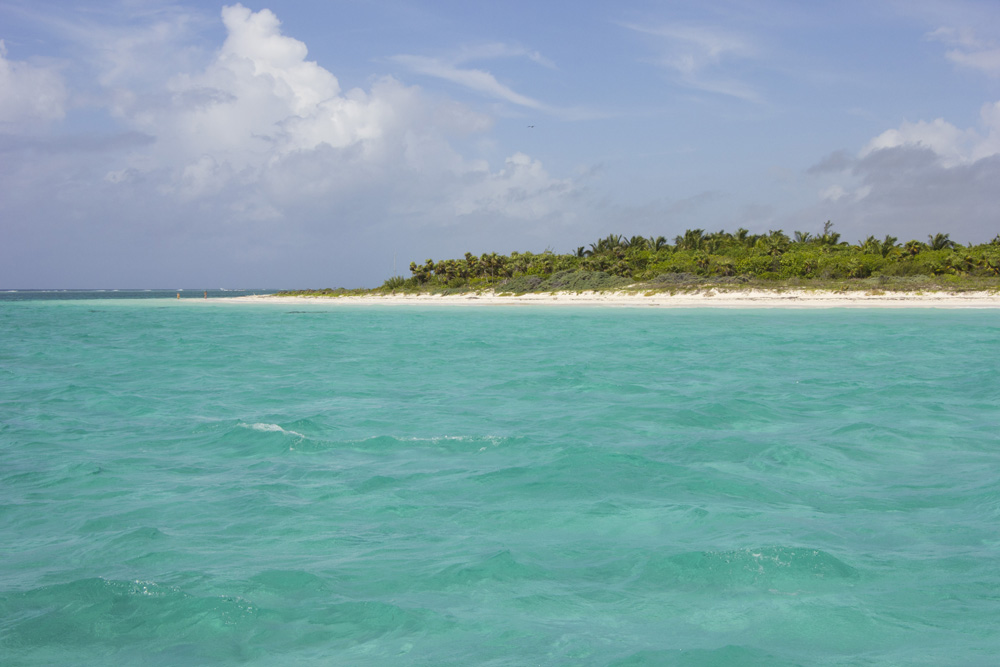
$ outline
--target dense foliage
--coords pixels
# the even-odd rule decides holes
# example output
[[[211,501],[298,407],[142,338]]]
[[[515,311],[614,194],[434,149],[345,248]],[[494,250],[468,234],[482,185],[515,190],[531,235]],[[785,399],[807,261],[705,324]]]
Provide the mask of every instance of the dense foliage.
[[[848,288],[877,285],[886,288],[1000,289],[1000,235],[986,244],[963,246],[941,233],[929,236],[926,242],[913,240],[903,243],[890,235],[881,240],[871,236],[854,244],[844,242],[828,221],[819,235],[795,231],[791,238],[781,230],[755,235],[744,229],[707,233],[702,229],[687,230],[670,243],[666,238],[610,235],[569,254],[514,252],[509,255],[466,253],[463,259],[426,260],[423,264],[411,263],[409,279],[399,276],[388,279],[377,291],[441,292],[486,289],[512,293],[614,289],[679,289],[708,285],[782,285]]]

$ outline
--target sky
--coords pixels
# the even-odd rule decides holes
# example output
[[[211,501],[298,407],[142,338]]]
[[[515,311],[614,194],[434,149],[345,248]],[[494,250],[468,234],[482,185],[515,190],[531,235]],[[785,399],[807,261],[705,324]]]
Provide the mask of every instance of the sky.
[[[609,234],[675,237],[687,229],[819,232],[828,219],[847,241],[890,234],[904,241],[943,232],[959,243],[987,242],[1000,233],[1000,4],[994,0],[745,0],[462,2],[446,0],[251,0],[242,4],[149,0],[0,0],[0,288],[268,288],[376,287],[392,275],[409,276],[409,262],[491,252],[571,252]]]

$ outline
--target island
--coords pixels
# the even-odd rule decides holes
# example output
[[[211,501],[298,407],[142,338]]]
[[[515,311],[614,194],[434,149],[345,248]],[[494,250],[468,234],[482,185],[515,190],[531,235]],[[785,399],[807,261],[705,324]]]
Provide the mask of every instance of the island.
[[[870,236],[853,244],[843,240],[828,221],[817,235],[797,231],[790,237],[781,230],[755,235],[744,229],[706,233],[703,229],[688,230],[675,238],[610,235],[567,254],[515,252],[505,255],[491,253],[410,264],[410,277],[393,276],[374,289],[330,288],[279,292],[271,298],[304,297],[358,301],[485,303],[600,303],[608,305],[676,305],[710,301],[716,305],[737,304],[832,305],[842,302],[892,305],[936,301],[960,304],[1000,305],[1000,233],[989,243],[961,245],[944,233],[929,235],[926,241],[911,240],[902,244],[892,235],[880,239]]]

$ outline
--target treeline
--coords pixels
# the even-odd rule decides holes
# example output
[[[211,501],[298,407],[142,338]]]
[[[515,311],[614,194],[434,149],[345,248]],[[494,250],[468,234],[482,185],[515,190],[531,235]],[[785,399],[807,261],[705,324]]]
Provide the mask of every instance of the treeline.
[[[584,282],[596,288],[638,283],[669,283],[681,275],[712,282],[813,280],[828,281],[863,279],[875,276],[897,277],[918,276],[962,276],[990,278],[1000,277],[1000,235],[986,244],[963,246],[941,233],[930,235],[926,241],[912,240],[902,243],[892,235],[879,239],[872,236],[854,243],[844,242],[829,221],[818,234],[795,231],[792,237],[779,230],[757,235],[741,228],[734,232],[706,232],[701,229],[689,230],[669,241],[664,236],[652,237],[610,235],[568,254],[513,252],[509,255],[465,253],[464,258],[410,263],[410,278],[399,276],[387,280],[381,290],[413,290],[510,287],[510,291],[529,291],[557,275],[564,278],[580,273],[568,283],[578,283],[588,274]]]

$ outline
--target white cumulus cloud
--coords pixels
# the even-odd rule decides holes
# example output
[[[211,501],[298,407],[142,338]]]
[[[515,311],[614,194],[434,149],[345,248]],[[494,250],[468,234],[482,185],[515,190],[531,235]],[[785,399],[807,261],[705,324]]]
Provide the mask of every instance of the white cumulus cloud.
[[[1000,153],[1000,101],[982,106],[980,114],[981,128],[960,129],[941,118],[932,121],[904,122],[899,127],[885,131],[870,141],[859,155],[863,158],[878,150],[901,147],[911,147],[929,149],[938,157],[942,166],[949,167],[972,163]]]
[[[336,76],[309,58],[306,44],[282,33],[279,19],[269,10],[254,12],[238,4],[221,11],[228,37],[213,59],[202,69],[173,76],[165,85],[164,94],[145,99],[140,94],[127,99],[132,103],[116,107],[118,115],[135,130],[157,138],[149,150],[132,152],[130,167],[145,172],[164,171],[172,174],[159,190],[189,199],[223,196],[233,188],[257,187],[280,211],[282,203],[308,196],[336,206],[336,196],[379,191],[389,206],[394,195],[407,198],[406,206],[465,216],[479,210],[521,218],[542,214],[554,207],[553,195],[572,189],[568,182],[552,178],[537,161],[517,153],[494,173],[480,160],[466,158],[453,147],[452,139],[489,130],[492,120],[461,105],[430,96],[389,76],[375,80],[369,89],[342,90]]]
[[[922,238],[942,230],[963,241],[986,241],[996,234],[997,184],[1000,171],[1000,102],[983,105],[978,126],[962,129],[941,118],[930,121],[905,122],[874,137],[854,157],[840,150],[819,162],[808,171],[823,182],[816,214],[836,221],[839,229],[849,235],[878,229],[903,238]]]
[[[505,246],[513,239],[532,239],[545,247],[568,220],[576,224],[587,215],[578,181],[550,174],[538,159],[515,148],[499,154],[490,139],[493,117],[390,76],[374,73],[364,87],[345,88],[334,73],[312,58],[305,42],[285,33],[276,13],[233,4],[220,11],[225,37],[207,45],[197,27],[211,23],[199,15],[177,12],[131,16],[125,24],[67,27],[83,54],[71,66],[75,79],[61,79],[57,69],[0,58],[0,121],[67,115],[63,136],[37,138],[0,133],[1,146],[13,158],[1,162],[0,205],[6,219],[35,221],[39,239],[60,239],[51,249],[39,241],[34,251],[50,258],[36,273],[50,272],[89,243],[102,249],[95,256],[133,257],[145,281],[168,280],[164,276],[218,273],[217,260],[266,284],[293,284],[305,276],[328,275],[331,284],[379,284],[395,267],[395,248],[402,266],[431,252],[438,256]],[[542,55],[516,47],[494,45],[467,52],[467,58],[516,57],[547,66]],[[96,260],[85,271],[94,285],[115,263]],[[148,58],[130,47],[150,36],[156,56]],[[100,133],[85,126],[103,108]],[[76,108],[88,111],[75,116],[66,102],[68,87]],[[115,53],[120,45],[130,57],[105,54],[105,43]]]

